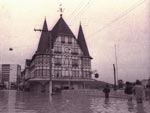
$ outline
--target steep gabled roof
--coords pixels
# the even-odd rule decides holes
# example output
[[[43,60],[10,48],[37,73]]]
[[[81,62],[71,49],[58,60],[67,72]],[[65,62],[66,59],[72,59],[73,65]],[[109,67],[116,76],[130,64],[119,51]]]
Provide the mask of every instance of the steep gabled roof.
[[[79,30],[77,40],[80,47],[85,56],[88,57],[92,58],[89,53],[89,52],[85,39],[82,28],[81,24],[80,23]]]
[[[54,43],[56,39],[59,34],[69,35],[75,37],[71,30],[70,29],[62,17],[61,15],[60,18],[52,29],[51,31],[52,39],[53,44]]]
[[[49,47],[49,36],[48,32],[44,32],[47,31],[48,31],[48,29],[46,19],[45,20],[43,25],[43,29],[41,30],[43,30],[41,34],[40,40],[39,41],[38,48],[36,52],[36,54],[45,54],[47,50]]]

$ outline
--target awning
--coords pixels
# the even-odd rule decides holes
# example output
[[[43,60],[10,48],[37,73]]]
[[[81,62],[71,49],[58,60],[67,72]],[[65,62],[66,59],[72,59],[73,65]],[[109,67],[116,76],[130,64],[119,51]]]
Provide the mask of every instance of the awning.
[[[79,79],[65,78],[53,78],[52,81],[68,81],[81,82],[90,82],[95,80],[92,79]],[[32,78],[28,80],[30,81],[28,82],[35,81],[49,81],[49,79],[47,78]]]

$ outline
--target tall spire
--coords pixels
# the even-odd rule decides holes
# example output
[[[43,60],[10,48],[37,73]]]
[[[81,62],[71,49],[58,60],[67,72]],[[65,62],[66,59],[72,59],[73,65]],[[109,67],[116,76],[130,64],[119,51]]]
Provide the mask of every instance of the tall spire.
[[[88,49],[84,35],[81,24],[81,21],[80,23],[79,30],[77,40],[80,47],[85,56],[88,57],[92,58],[89,53]]]
[[[49,36],[48,32],[44,32],[44,31],[48,31],[47,23],[46,20],[46,16],[45,18],[43,26],[43,30],[42,28],[43,31],[41,33],[40,42],[39,40],[38,48],[36,52],[38,54],[42,54],[46,53],[47,49],[48,51],[49,45]]]
[[[43,30],[48,30],[46,18],[46,16],[44,22],[43,26]]]

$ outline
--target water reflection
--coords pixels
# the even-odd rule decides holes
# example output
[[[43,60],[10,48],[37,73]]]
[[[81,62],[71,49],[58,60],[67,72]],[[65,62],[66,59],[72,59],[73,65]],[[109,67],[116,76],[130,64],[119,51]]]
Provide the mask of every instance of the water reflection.
[[[137,104],[137,113],[146,113],[144,110],[143,104]]]
[[[11,91],[9,92],[8,93],[8,113],[16,113],[15,105],[16,103],[16,91]]]
[[[97,97],[80,95],[66,95],[68,94],[60,95],[55,95],[51,97],[50,98],[48,94],[40,93],[42,94],[39,94],[27,92],[6,91],[5,91],[0,91],[0,113],[132,113],[149,113],[150,111],[149,103],[147,102],[146,102],[142,105],[137,105],[135,101],[131,102],[133,103],[128,103],[127,100],[123,99],[119,99],[113,98],[106,99],[101,97]]]
[[[134,110],[134,105],[133,101],[127,101],[128,109],[129,112],[133,112]]]
[[[110,106],[109,98],[105,98],[104,101],[104,105],[103,105],[105,109],[108,109]]]

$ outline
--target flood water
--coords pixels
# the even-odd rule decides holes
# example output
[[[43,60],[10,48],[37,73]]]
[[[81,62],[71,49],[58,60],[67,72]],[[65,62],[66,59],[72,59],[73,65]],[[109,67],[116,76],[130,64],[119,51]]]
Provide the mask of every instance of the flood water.
[[[135,101],[128,103],[126,99],[112,98],[108,99],[110,100],[106,100],[102,97],[99,97],[75,95],[69,95],[65,94],[61,95],[62,94],[55,95],[50,98],[48,95],[49,94],[39,94],[28,92],[7,91],[6,91],[0,91],[0,113],[150,113],[150,102],[145,100],[143,105],[137,105]]]

